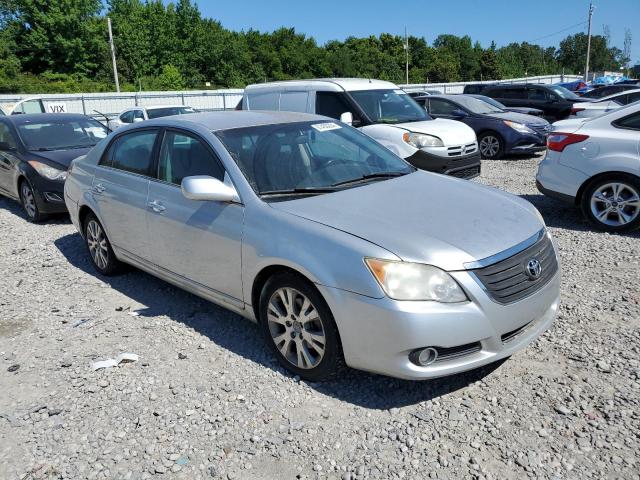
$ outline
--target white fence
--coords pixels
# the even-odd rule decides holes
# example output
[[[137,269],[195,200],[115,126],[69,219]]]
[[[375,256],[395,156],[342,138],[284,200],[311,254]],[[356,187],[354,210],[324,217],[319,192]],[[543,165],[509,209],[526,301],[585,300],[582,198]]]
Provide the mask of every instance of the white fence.
[[[419,91],[434,90],[444,94],[453,94],[462,93],[465,85],[473,84],[518,83],[527,83],[552,84],[562,82],[570,82],[583,79],[583,77],[578,75],[547,75],[543,76],[538,76],[498,80],[477,81],[450,83],[409,84],[404,85],[400,85],[405,91]]]
[[[0,106],[7,114],[20,101],[30,98],[41,98],[45,107],[63,104],[66,112],[79,113],[100,117],[104,114],[109,117],[114,116],[126,108],[137,106],[168,105],[187,105],[202,111],[226,110],[235,108],[242,97],[243,89],[222,89],[214,90],[167,91],[161,92],[88,93],[84,94],[48,94],[38,95],[34,94],[0,95]],[[544,83],[548,84],[566,81],[580,80],[582,77],[575,75],[549,75],[542,76],[519,78],[496,81],[418,84],[400,85],[404,90],[411,91],[435,90],[443,93],[462,93],[465,85],[481,83]]]

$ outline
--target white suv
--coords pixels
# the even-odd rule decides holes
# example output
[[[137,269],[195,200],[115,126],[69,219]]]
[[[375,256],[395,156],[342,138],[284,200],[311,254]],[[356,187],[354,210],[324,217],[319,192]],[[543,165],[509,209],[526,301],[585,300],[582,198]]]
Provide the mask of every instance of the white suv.
[[[465,124],[454,120],[431,118],[421,106],[395,84],[386,81],[363,79],[319,79],[277,82],[251,85],[246,88],[239,108],[246,110],[269,110],[313,113],[334,118],[358,128],[418,168],[463,178],[471,178],[480,174],[480,157],[475,132]]]
[[[595,226],[605,231],[616,232],[630,231],[640,227],[640,101],[606,114],[581,121],[571,120],[555,122],[554,129],[547,139],[548,153],[540,164],[537,176],[537,186],[540,191],[549,196],[569,201],[581,207],[584,214]]]

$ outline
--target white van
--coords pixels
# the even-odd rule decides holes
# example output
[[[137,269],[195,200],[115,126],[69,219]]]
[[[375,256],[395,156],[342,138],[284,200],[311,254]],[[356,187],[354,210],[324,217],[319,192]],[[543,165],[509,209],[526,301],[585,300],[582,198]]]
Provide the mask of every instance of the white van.
[[[471,178],[480,174],[480,157],[475,132],[465,124],[454,120],[434,119],[404,91],[394,84],[386,81],[362,79],[318,79],[276,82],[250,85],[245,90],[239,109],[250,110],[267,110],[305,112],[328,116],[358,128],[418,168],[463,178]]]

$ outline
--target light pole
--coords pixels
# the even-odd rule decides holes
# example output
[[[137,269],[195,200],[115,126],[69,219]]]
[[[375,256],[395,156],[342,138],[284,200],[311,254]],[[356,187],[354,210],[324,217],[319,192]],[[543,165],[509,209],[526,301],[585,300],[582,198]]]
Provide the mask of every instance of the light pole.
[[[116,63],[115,50],[112,32],[111,21],[109,17],[107,17],[108,31],[109,37],[109,41],[111,52],[113,68],[114,77],[116,88],[116,90],[119,94],[120,89]]]
[[[586,83],[588,81],[589,69],[590,51],[591,35],[592,17],[594,8],[591,0],[589,7],[588,26],[587,50],[586,58],[585,75],[584,77]]]

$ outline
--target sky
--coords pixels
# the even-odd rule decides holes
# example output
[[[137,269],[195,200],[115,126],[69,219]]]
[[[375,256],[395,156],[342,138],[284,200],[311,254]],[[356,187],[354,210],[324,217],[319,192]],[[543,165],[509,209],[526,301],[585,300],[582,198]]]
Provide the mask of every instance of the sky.
[[[315,2],[295,0],[237,0],[233,1],[207,0],[195,0],[204,16],[218,20],[227,28],[234,30],[247,30],[251,28],[262,31],[272,31],[280,27],[295,27],[296,31],[314,37],[320,45],[332,39],[343,40],[350,35],[359,37],[379,34],[385,32],[404,35],[405,25],[410,35],[425,37],[430,44],[441,33],[469,36],[486,48],[494,40],[499,47],[514,42],[527,41],[545,46],[557,46],[562,39],[568,35],[586,30],[589,0],[451,0],[447,1],[407,0],[323,0]],[[632,64],[640,64],[640,0],[594,0],[593,34],[603,34],[603,25],[609,25],[612,45],[622,49],[625,27],[631,30],[633,40],[631,50]]]

